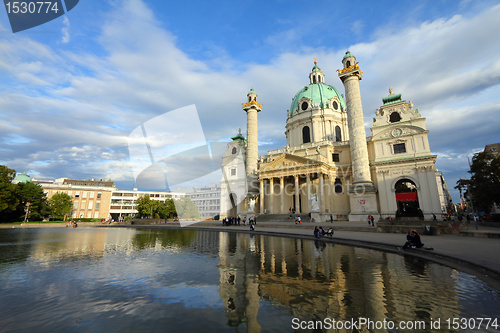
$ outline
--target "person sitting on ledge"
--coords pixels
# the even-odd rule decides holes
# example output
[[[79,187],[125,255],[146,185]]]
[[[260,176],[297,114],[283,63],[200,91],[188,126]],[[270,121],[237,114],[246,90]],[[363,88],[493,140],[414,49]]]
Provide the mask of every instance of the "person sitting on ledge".
[[[403,249],[405,249],[409,247],[414,248],[420,248],[424,246],[424,245],[421,241],[421,240],[420,236],[416,230],[413,229],[409,231],[407,235],[407,242],[403,245]]]
[[[314,234],[315,238],[320,238],[321,236],[321,232],[318,227],[317,225],[314,230]]]

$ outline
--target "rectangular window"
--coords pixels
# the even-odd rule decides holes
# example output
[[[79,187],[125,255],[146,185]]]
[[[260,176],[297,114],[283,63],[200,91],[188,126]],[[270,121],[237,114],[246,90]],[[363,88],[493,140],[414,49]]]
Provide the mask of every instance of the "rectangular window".
[[[95,212],[94,214],[94,218],[99,218],[99,212]]]
[[[394,144],[393,146],[394,150],[394,154],[406,153],[406,148],[405,143],[401,143],[397,144]]]
[[[100,199],[102,194],[100,193],[98,193],[97,196],[98,199]]]
[[[340,162],[339,154],[338,153],[334,153],[333,155],[332,153],[332,161],[335,162]]]
[[[89,201],[88,204],[88,209],[92,209],[93,207],[93,201]]]
[[[231,176],[235,176],[236,174],[236,169],[234,168],[232,169],[231,170]]]
[[[89,198],[94,198],[95,193],[94,192],[90,192],[90,194]]]
[[[73,204],[73,209],[77,209],[78,207],[78,201],[74,201]]]
[[[84,201],[82,201],[81,205],[81,209],[84,210],[86,206],[86,202]]]
[[[85,191],[83,191],[82,196],[83,198],[87,198],[87,192]]]

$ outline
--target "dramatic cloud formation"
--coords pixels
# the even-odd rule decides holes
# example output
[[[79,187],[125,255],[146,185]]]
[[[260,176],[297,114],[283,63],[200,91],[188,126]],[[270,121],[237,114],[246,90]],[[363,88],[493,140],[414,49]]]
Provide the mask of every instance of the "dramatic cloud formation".
[[[390,24],[373,27],[373,22],[361,19],[351,22],[345,33],[355,34],[356,42],[344,41],[312,48],[306,41],[314,31],[290,28],[286,19],[278,22],[284,28],[268,34],[257,48],[264,50],[274,48],[275,55],[265,61],[246,62],[221,45],[201,46],[202,53],[193,52],[194,46],[181,48],[186,42],[178,39],[147,3],[139,0],[129,0],[112,4],[109,10],[99,13],[91,29],[94,34],[88,37],[78,33],[78,24],[71,17],[62,19],[57,46],[32,35],[8,34],[6,26],[0,28],[0,73],[2,81],[0,93],[0,163],[38,178],[112,178],[122,189],[134,187],[134,178],[128,162],[128,134],[138,126],[163,113],[192,104],[196,105],[205,136],[209,142],[226,141],[240,129],[246,132],[246,117],[240,106],[250,88],[254,88],[264,108],[259,115],[259,141],[261,152],[285,146],[284,128],[287,110],[295,93],[308,83],[308,76],[315,56],[326,77],[326,82],[344,91],[336,71],[347,48],[356,56],[364,73],[361,88],[367,133],[376,109],[387,94],[390,86],[406,100],[411,100],[427,120],[431,149],[438,156],[437,165],[452,188],[458,178],[467,177],[467,156],[482,149],[487,144],[499,141],[500,112],[500,40],[492,35],[500,29],[500,5],[492,6],[478,10],[425,21],[408,19],[401,25]],[[91,47],[76,47],[76,41],[85,38]],[[266,55],[256,51],[255,58],[262,59]],[[250,46],[245,57],[251,57],[253,52]],[[362,37],[368,29],[374,29],[369,36]]]

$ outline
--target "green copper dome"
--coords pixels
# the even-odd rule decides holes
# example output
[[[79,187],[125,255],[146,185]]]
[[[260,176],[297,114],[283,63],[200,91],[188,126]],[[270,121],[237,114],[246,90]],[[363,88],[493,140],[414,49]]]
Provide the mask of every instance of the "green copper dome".
[[[21,173],[16,175],[14,179],[14,181],[19,182],[28,183],[26,182],[31,182],[31,177],[28,175],[27,175],[26,171],[24,171]]]
[[[320,107],[326,108],[330,107],[328,102],[333,98],[337,97],[340,102],[339,106],[338,111],[345,112],[346,105],[345,101],[343,97],[335,87],[322,83],[315,83],[307,86],[298,92],[292,100],[292,103],[290,109],[290,117],[298,113],[303,112],[299,103],[301,99],[305,97],[306,99],[311,100],[311,103],[315,104],[319,104]]]
[[[343,56],[343,60],[348,57],[355,57],[349,52],[351,51],[347,51],[344,57]]]

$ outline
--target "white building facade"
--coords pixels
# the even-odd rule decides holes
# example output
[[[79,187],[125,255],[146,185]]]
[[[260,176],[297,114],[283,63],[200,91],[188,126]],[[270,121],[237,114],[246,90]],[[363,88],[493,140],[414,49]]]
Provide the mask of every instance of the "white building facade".
[[[338,70],[338,75],[344,86],[346,98],[334,87],[325,83],[325,75],[316,63],[309,75],[309,83],[293,97],[291,106],[287,113],[285,132],[287,144],[285,148],[270,151],[265,155],[259,157],[255,174],[257,178],[252,180],[251,175],[233,174],[242,165],[248,168],[254,164],[246,153],[246,142],[243,136],[233,138],[224,156],[221,201],[221,216],[302,213],[311,213],[315,221],[338,220],[365,221],[368,215],[373,215],[376,219],[400,216],[408,216],[431,219],[433,215],[441,216],[441,206],[435,172],[436,155],[431,154],[425,120],[411,102],[404,101],[400,94],[394,94],[391,88],[388,96],[382,99],[383,105],[376,111],[371,128],[372,136],[366,137],[361,101],[360,82],[363,76],[355,57],[348,51],[342,60],[343,68]],[[262,105],[257,103],[257,96],[253,88],[247,96],[249,102],[243,104],[243,109],[248,113],[249,108],[257,105],[259,111],[263,110]],[[247,123],[247,136],[255,132],[256,122],[252,119],[252,129]],[[247,193],[235,195],[242,183],[246,183]]]

